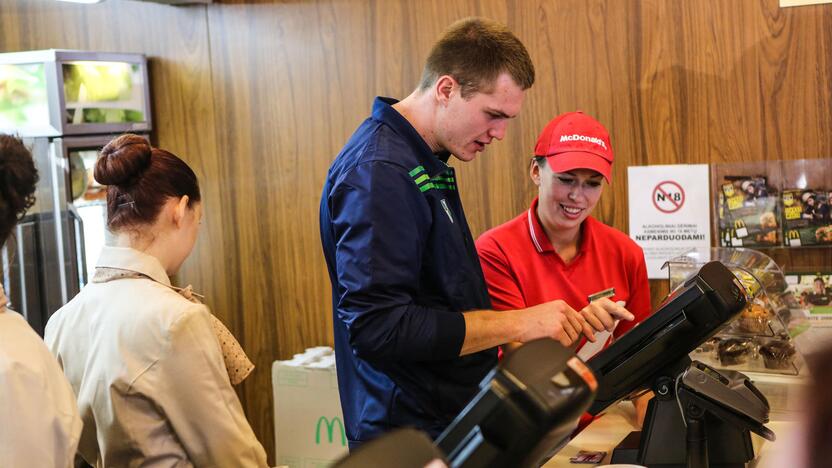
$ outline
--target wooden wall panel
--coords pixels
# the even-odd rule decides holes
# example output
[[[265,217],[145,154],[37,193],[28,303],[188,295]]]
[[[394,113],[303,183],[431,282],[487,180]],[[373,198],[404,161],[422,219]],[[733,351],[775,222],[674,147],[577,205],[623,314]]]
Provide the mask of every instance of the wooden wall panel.
[[[154,124],[153,140],[155,144],[180,156],[192,166],[200,180],[204,207],[204,221],[196,248],[181,270],[178,279],[180,283],[192,283],[197,291],[205,293],[212,310],[221,320],[235,328],[233,319],[240,314],[239,288],[233,287],[240,265],[232,254],[236,241],[230,229],[233,213],[221,203],[227,198],[221,189],[223,157],[217,149],[206,8],[202,7],[175,8],[149,3],[111,1],[94,5],[82,5],[45,0],[0,1],[0,52],[53,48],[142,53],[150,57],[150,74]],[[249,343],[248,350],[257,347]]]
[[[557,113],[580,109],[600,119],[611,130],[616,159],[612,180],[595,213],[601,220],[627,231],[627,166],[637,165],[832,157],[832,5],[779,9],[776,0],[349,0],[223,0],[208,6],[176,7],[113,0],[89,7],[43,0],[7,0],[0,4],[0,51],[53,47],[135,51],[154,57],[152,75],[158,145],[175,151],[196,167],[203,184],[207,221],[196,251],[179,276],[207,294],[216,313],[231,326],[259,368],[240,390],[248,416],[271,456],[273,436],[269,364],[311,346],[333,342],[329,283],[318,239],[318,201],[328,165],[357,125],[368,115],[374,95],[404,97],[416,86],[424,59],[433,41],[449,23],[464,16],[483,15],[505,22],[527,45],[537,68],[537,84],[528,92],[521,116],[511,123],[505,140],[494,144],[472,164],[458,164],[463,201],[475,235],[524,211],[536,192],[527,177],[528,160],[540,129]],[[664,282],[653,281],[654,300],[667,293]]]
[[[161,5],[132,2],[110,2],[94,5],[81,5],[44,0],[29,0],[0,3],[0,52],[54,48],[143,53],[150,58],[151,96],[153,100],[154,143],[179,155],[193,167],[201,182],[206,214],[200,239],[194,253],[185,265],[180,275],[200,291],[205,291],[216,314],[226,322],[230,318],[229,312],[238,310],[233,289],[225,286],[226,257],[223,243],[233,244],[234,239],[225,233],[223,220],[228,211],[220,209],[221,192],[218,188],[220,158],[217,152],[213,95],[211,83],[207,15],[205,8],[173,8]]]

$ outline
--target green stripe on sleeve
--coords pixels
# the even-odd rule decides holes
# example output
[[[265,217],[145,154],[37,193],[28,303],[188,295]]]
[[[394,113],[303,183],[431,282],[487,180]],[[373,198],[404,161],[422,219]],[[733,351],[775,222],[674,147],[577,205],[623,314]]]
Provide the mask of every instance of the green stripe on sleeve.
[[[420,165],[410,171],[409,174],[411,177],[415,177],[416,175],[420,173],[425,172],[425,169],[423,168],[424,167]]]

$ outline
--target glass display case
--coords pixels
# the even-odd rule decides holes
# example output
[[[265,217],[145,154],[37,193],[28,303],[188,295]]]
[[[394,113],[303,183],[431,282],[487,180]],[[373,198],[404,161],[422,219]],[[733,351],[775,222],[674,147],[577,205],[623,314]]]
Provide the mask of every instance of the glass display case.
[[[708,261],[717,260],[726,265],[743,285],[748,297],[748,305],[735,319],[728,323],[710,340],[691,353],[691,359],[698,360],[717,368],[751,372],[791,375],[799,375],[803,366],[803,361],[791,335],[796,330],[789,327],[792,321],[794,298],[788,289],[785,277],[779,266],[768,256],[758,251],[744,248],[713,248],[704,253],[692,252],[670,260],[664,266],[668,271],[671,291],[676,288]]]
[[[21,136],[47,136],[133,132],[145,132],[151,129],[147,60],[142,54],[132,54],[55,50],[43,50],[0,54],[0,132],[17,134]]]

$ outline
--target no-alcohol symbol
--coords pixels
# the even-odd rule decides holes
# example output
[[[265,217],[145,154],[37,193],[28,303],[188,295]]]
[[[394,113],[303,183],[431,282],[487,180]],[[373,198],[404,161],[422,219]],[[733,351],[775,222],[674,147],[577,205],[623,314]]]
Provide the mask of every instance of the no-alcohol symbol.
[[[661,182],[654,188],[652,196],[652,201],[655,207],[660,211],[664,213],[672,213],[678,211],[683,205],[685,201],[685,192],[679,184],[669,180]]]

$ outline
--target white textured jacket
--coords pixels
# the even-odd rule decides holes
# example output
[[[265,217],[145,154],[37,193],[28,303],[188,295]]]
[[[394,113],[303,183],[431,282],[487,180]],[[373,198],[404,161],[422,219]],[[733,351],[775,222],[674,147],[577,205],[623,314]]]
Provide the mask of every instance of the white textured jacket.
[[[190,302],[171,289],[169,279],[159,261],[154,257],[129,248],[105,247],[96,266],[141,273],[147,277],[88,284],[77,296],[53,315],[46,328],[45,341],[62,366],[77,396],[79,409],[84,425],[78,450],[88,462],[98,467],[188,467],[266,467],[265,451],[253,433],[230,382],[217,339],[211,327],[208,310],[204,305]]]
[[[57,363],[37,334],[19,314],[5,308],[6,298],[0,285],[0,467],[72,468],[82,426],[75,402],[75,395]]]

